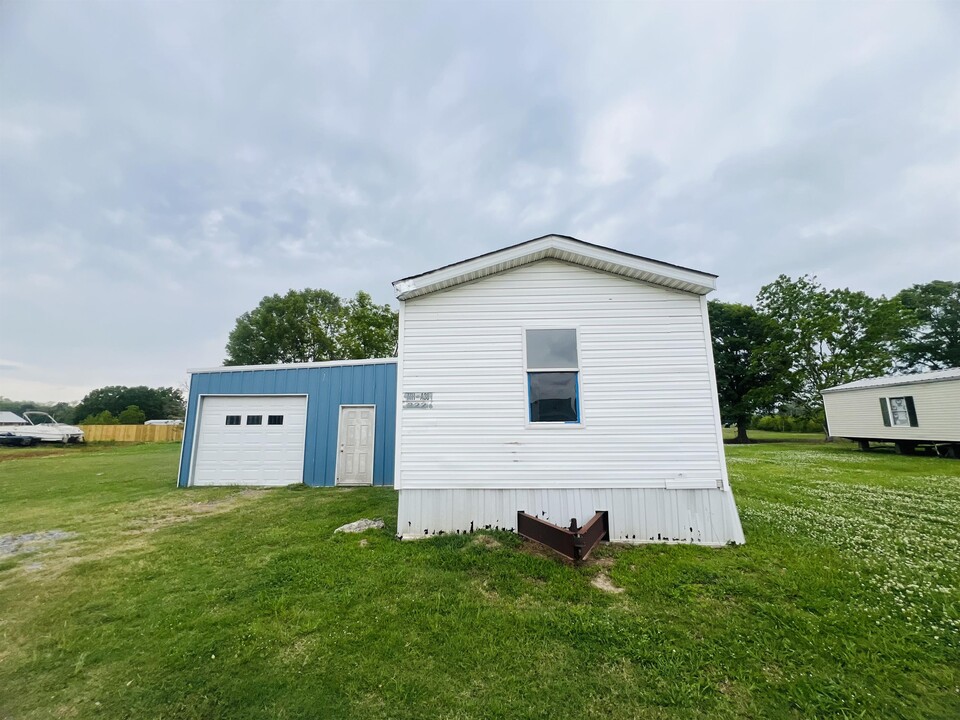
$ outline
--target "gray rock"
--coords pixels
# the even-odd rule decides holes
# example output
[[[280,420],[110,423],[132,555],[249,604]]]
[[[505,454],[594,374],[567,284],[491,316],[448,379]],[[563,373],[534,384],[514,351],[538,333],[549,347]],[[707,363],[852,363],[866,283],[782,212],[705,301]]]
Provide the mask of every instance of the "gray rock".
[[[383,529],[385,525],[382,519],[365,519],[365,518],[354,522],[346,524],[336,529],[334,533],[360,533],[370,529]]]

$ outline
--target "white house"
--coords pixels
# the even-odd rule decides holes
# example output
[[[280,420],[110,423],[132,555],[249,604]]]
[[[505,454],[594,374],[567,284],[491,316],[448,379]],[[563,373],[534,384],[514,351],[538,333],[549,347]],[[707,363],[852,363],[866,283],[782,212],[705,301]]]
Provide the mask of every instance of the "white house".
[[[716,545],[745,541],[726,471],[706,300],[716,276],[553,234],[395,282],[400,311],[395,488],[399,491],[398,533],[406,538],[485,527],[514,528],[519,510],[565,526],[574,517],[582,523],[599,511],[609,511],[610,539],[619,542],[677,542]]]
[[[899,452],[910,454],[919,445],[937,445],[946,453],[955,456],[960,455],[960,367],[912,375],[892,376],[865,379],[823,390],[822,394],[828,428],[831,435],[858,441],[863,449],[869,449],[869,442],[895,442]]]

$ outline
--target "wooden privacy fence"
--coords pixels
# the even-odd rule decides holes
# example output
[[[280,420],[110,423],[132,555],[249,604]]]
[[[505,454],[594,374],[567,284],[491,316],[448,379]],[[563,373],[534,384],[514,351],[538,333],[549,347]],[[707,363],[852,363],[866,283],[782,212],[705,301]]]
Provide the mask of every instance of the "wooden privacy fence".
[[[124,442],[181,442],[183,437],[183,427],[170,425],[81,425],[86,442],[103,442],[107,441]]]

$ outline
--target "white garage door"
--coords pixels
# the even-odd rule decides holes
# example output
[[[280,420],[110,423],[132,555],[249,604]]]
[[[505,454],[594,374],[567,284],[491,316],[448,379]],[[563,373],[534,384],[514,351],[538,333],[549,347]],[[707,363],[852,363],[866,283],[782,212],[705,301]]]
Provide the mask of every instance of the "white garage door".
[[[306,423],[306,396],[211,396],[203,398],[200,407],[192,485],[249,485],[264,486],[285,485],[302,482]]]

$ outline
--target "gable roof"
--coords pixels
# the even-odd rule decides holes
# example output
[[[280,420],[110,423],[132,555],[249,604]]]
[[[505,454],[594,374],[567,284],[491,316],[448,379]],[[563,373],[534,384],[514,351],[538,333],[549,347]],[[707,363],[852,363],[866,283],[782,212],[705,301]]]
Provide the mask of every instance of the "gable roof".
[[[609,273],[704,296],[716,288],[715,275],[585,242],[572,237],[552,234],[537,238],[420,274],[398,280],[393,283],[398,299],[405,300],[441,290],[545,259],[554,259]]]
[[[960,368],[949,368],[947,369],[907,375],[898,375],[864,379],[824,389],[821,394],[877,387],[906,385],[954,380],[960,379]]]

